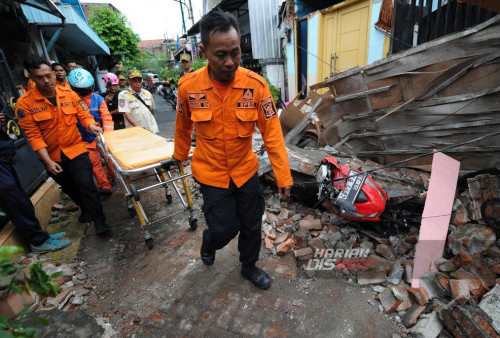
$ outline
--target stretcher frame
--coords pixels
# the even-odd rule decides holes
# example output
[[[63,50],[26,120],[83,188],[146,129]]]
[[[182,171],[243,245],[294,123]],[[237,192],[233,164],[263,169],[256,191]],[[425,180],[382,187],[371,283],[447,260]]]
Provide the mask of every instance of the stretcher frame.
[[[127,210],[132,217],[138,216],[143,232],[143,238],[148,249],[152,249],[154,245],[153,236],[148,232],[148,227],[152,224],[171,217],[186,211],[190,213],[189,220],[190,229],[197,230],[197,218],[194,213],[193,200],[189,188],[187,180],[193,174],[186,174],[182,163],[174,159],[168,159],[136,169],[124,169],[109,151],[106,145],[105,137],[101,132],[96,139],[99,149],[105,160],[112,164],[126,200],[127,206]],[[141,202],[140,194],[153,189],[164,188],[167,204],[171,204],[173,200],[169,186],[170,183],[182,204],[184,209],[166,216],[158,218],[152,221],[147,217]],[[158,182],[149,186],[138,188],[133,182],[132,177],[136,176],[152,170]],[[183,181],[182,182],[186,197],[186,201],[174,182],[179,180]],[[180,176],[173,176],[171,172],[172,168],[176,168]],[[134,182],[153,176],[147,175],[136,179]]]

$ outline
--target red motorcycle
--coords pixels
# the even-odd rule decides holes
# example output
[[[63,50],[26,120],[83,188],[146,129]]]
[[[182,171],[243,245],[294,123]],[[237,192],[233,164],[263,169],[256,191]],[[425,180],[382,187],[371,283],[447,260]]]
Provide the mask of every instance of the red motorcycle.
[[[372,222],[381,221],[380,217],[386,208],[386,204],[389,198],[384,190],[370,177],[365,173],[359,170],[347,166],[339,165],[336,157],[325,157],[322,161],[317,174],[317,180],[319,187],[318,198],[327,211],[334,213],[343,218],[359,221],[368,221]]]

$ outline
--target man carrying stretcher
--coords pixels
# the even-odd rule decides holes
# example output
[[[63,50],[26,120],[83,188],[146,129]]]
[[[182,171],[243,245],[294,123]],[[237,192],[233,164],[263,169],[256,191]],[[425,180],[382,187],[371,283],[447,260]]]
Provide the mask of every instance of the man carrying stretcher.
[[[191,133],[194,125],[197,132],[197,142],[192,161],[192,174],[200,184],[204,202],[202,208],[208,227],[204,231],[200,257],[205,265],[214,264],[216,250],[222,248],[239,233],[238,246],[242,265],[241,274],[260,289],[268,289],[271,283],[270,275],[254,265],[259,258],[261,243],[261,225],[265,204],[259,183],[257,171],[259,165],[258,160],[252,149],[252,137],[256,125],[261,132],[277,180],[278,188],[284,199],[289,196],[292,180],[286,149],[277,112],[268,86],[262,77],[239,66],[241,56],[239,27],[236,18],[229,13],[218,10],[209,13],[200,20],[201,50],[209,62],[206,67],[185,75],[179,81],[179,85],[176,124],[174,158],[180,161],[187,160],[191,142]]]
[[[25,67],[29,72],[31,78],[37,86],[19,98],[16,107],[16,114],[30,144],[44,164],[49,175],[61,186],[63,191],[81,208],[81,215],[78,221],[85,222],[93,220],[97,234],[105,234],[111,230],[105,222],[105,217],[99,195],[93,179],[92,168],[88,153],[77,127],[78,120],[90,132],[96,134],[104,131],[94,119],[76,93],[69,89],[56,88],[56,81],[54,73],[46,60],[37,57],[27,59]]]

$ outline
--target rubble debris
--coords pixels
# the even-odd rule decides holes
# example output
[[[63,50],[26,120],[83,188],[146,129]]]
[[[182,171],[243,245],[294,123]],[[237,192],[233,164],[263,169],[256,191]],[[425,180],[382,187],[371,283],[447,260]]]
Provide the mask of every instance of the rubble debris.
[[[428,314],[421,315],[416,325],[411,328],[410,332],[414,337],[419,338],[435,338],[440,334],[443,329],[443,325],[442,325],[437,312],[432,312]]]
[[[308,277],[316,275],[315,269],[325,268],[321,259],[334,258],[333,270],[342,272],[346,277],[357,281],[360,286],[372,286],[373,293],[371,303],[383,312],[396,314],[402,324],[411,329],[410,333],[418,337],[428,337],[447,336],[451,331],[444,327],[439,313],[449,306],[454,300],[469,299],[477,304],[486,298],[485,293],[500,281],[500,252],[495,235],[491,228],[481,224],[459,223],[450,225],[447,244],[442,257],[438,257],[434,263],[438,271],[430,272],[421,277],[419,287],[411,287],[415,254],[415,247],[419,239],[417,228],[411,227],[405,232],[394,235],[385,235],[377,231],[372,227],[344,220],[328,212],[311,209],[290,201],[282,202],[277,206],[278,200],[270,200],[262,228],[262,237],[268,253],[274,255],[284,255],[291,251],[297,263]],[[365,250],[364,263],[350,264],[350,254],[353,249]],[[487,299],[497,299],[495,294]]]
[[[465,298],[460,298],[449,303],[439,314],[443,326],[455,337],[494,337],[498,336],[498,332],[493,328],[492,323],[493,321],[487,313],[483,310],[472,300]]]
[[[425,310],[425,306],[421,306],[416,304],[413,304],[405,313],[402,317],[401,319],[404,326],[408,328],[416,324],[419,316]]]
[[[491,324],[500,336],[500,285],[496,284],[494,288],[484,295],[479,305],[480,308],[491,317],[492,321]]]
[[[469,297],[470,292],[469,289],[469,282],[466,280],[460,280],[450,279],[449,282],[451,295],[453,299],[465,298]]]
[[[495,242],[496,238],[494,231],[490,228],[480,224],[468,224],[468,225],[456,228],[448,237],[449,247],[455,255],[462,253],[473,256],[474,255],[483,253]]]

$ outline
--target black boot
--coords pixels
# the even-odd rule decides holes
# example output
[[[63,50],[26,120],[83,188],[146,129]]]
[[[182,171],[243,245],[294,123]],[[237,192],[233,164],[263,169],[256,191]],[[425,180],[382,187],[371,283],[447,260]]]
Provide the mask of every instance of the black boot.
[[[271,284],[271,278],[266,272],[259,268],[255,266],[242,266],[241,274],[242,274],[245,279],[247,279],[253,283],[257,288],[262,289],[264,290],[269,288]]]
[[[208,241],[207,242],[206,236],[207,238],[209,229],[205,229],[203,232],[203,238],[200,253],[201,258],[204,264],[208,266],[213,265],[213,264],[215,260],[215,251],[211,251],[207,250],[206,246]]]
[[[85,210],[81,209],[81,213],[78,219],[78,222],[81,223],[87,223],[91,221],[92,219],[91,215]]]
[[[96,234],[99,235],[105,235],[111,232],[111,228],[105,223],[104,222],[100,223],[95,223]]]

